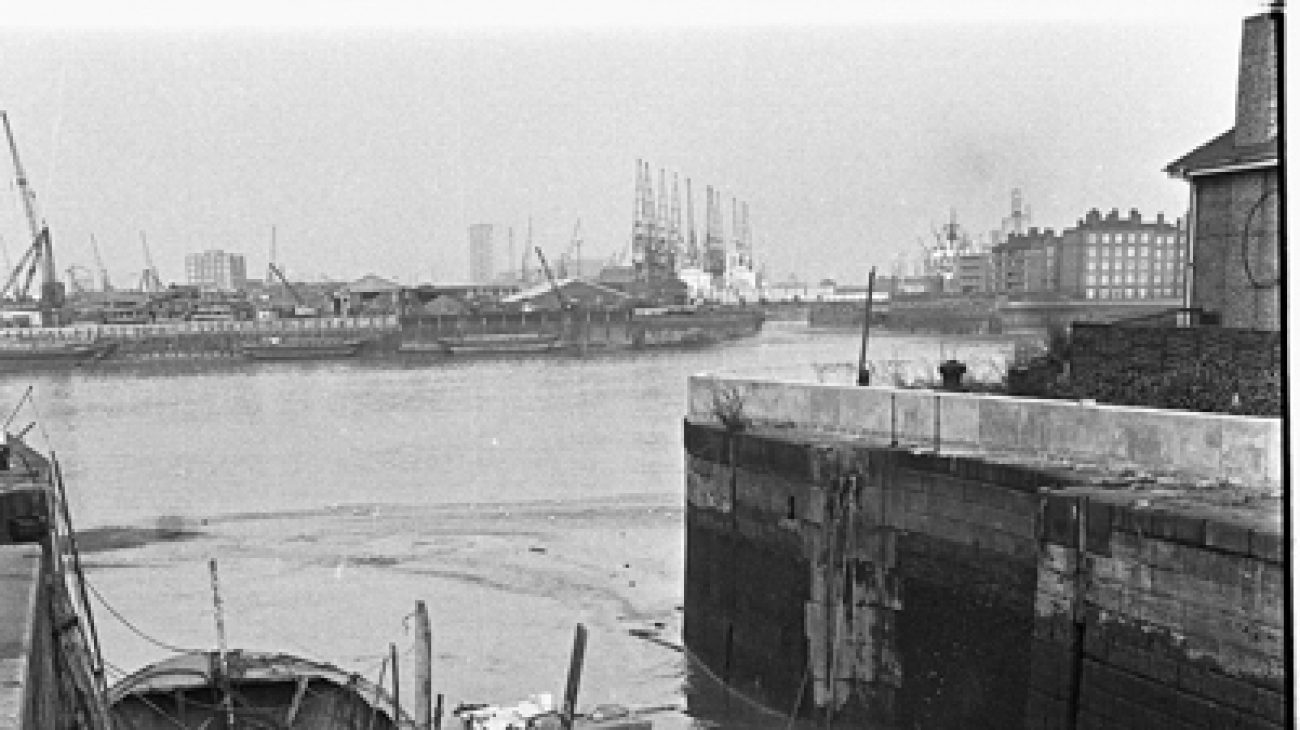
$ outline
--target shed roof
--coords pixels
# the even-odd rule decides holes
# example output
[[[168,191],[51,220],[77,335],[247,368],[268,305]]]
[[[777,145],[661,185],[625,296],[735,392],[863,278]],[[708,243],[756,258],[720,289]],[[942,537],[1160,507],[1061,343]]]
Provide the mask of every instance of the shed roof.
[[[556,281],[556,285],[562,290],[576,286],[587,287],[609,297],[617,299],[628,299],[627,295],[621,291],[590,281],[574,278],[565,278]],[[506,303],[516,303],[531,300],[545,295],[553,294],[554,288],[549,282],[543,282],[527,288],[517,293],[503,298],[502,301]]]
[[[346,285],[344,288],[349,292],[362,293],[385,293],[401,289],[398,284],[373,274],[369,274],[356,281]]]

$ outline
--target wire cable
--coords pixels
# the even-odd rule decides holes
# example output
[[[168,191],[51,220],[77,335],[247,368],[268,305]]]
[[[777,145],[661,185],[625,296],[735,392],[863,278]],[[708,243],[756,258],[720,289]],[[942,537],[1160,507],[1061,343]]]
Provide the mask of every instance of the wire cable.
[[[136,626],[109,603],[105,597],[95,588],[93,584],[87,581],[86,586],[95,597],[111,614],[136,635],[154,645],[177,654],[187,654],[202,651],[195,649],[188,649],[172,645],[152,637]]]

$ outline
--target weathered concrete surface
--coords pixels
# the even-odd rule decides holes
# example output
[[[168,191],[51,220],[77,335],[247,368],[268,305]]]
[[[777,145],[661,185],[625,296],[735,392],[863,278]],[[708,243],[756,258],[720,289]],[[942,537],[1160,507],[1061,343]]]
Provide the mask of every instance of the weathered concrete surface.
[[[1279,502],[1258,489],[1210,488],[1191,479],[1151,478],[1128,469],[1083,468],[1058,461],[1027,464],[1007,452],[972,453],[969,443],[1009,443],[995,428],[1011,428],[1034,444],[1054,443],[1063,417],[1050,408],[1016,414],[1016,399],[997,399],[989,409],[965,396],[937,406],[969,438],[965,449],[891,448],[889,436],[844,416],[890,402],[891,389],[796,387],[793,395],[772,384],[733,390],[745,412],[727,428],[709,416],[715,387],[692,386],[694,414],[685,424],[687,459],[687,553],[684,633],[688,648],[737,689],[774,708],[822,718],[828,711],[838,726],[885,728],[1285,727],[1286,714],[1282,633],[1283,571]],[[1131,439],[1104,409],[1064,405],[1113,429],[1115,440]],[[906,396],[892,405],[922,414],[935,395]]]
[[[859,387],[728,378],[703,375],[690,378],[687,417],[698,420],[716,420],[719,397],[734,405],[746,423],[766,427],[784,427],[840,436],[869,437],[889,443],[949,452],[974,451],[1001,456],[1021,456],[1072,464],[1114,466],[1172,476],[1189,485],[1203,481],[1208,488],[1223,483],[1260,495],[1279,495],[1282,487],[1282,419],[1102,405],[1089,403],[903,389],[885,386]]]

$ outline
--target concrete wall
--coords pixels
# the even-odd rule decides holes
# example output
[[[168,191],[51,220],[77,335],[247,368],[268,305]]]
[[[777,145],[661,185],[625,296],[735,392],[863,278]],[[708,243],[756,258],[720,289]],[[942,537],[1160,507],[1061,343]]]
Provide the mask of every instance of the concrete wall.
[[[1277,495],[1282,487],[1281,419],[1212,414],[1073,402],[893,388],[885,386],[860,387],[723,378],[703,375],[689,379],[688,418],[715,421],[719,408],[739,408],[741,419],[754,426],[788,428],[951,452],[970,451],[1072,466],[1097,465],[1167,476],[1211,488],[1222,482],[1254,494]]]
[[[685,422],[687,523],[684,635],[688,649],[736,690],[773,708],[845,727],[900,728],[1285,727],[1286,717],[1282,631],[1283,582],[1280,513],[1275,506],[1197,509],[1206,496],[1185,483],[1175,499],[1138,484],[1119,485],[1068,469],[1010,463],[979,454],[939,454],[895,448],[847,431],[766,428],[693,417]],[[824,405],[834,391],[774,387],[763,394],[768,414]]]

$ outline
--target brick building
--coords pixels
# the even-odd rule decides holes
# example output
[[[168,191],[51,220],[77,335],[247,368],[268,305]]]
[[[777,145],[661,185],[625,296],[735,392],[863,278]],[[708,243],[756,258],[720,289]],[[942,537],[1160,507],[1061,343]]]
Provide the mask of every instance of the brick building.
[[[1104,300],[1165,299],[1176,301],[1182,296],[1185,264],[1182,235],[1179,222],[1168,222],[1162,212],[1153,220],[1144,220],[1135,208],[1125,218],[1114,209],[1104,217],[1094,209],[1062,235],[1057,279],[1059,292],[1078,298]]]
[[[1062,238],[1051,228],[1030,227],[1025,234],[1010,233],[1003,242],[994,246],[991,251],[993,292],[1001,294],[1012,294],[1056,292],[1059,284],[1059,254]]]
[[[1279,331],[1282,323],[1280,251],[1284,241],[1278,185],[1279,161],[1278,125],[1279,81],[1277,62],[1283,14],[1279,10],[1245,19],[1243,26],[1234,127],[1169,164],[1164,171],[1191,184],[1190,240],[1192,276],[1188,304],[1217,314],[1224,326]]]

